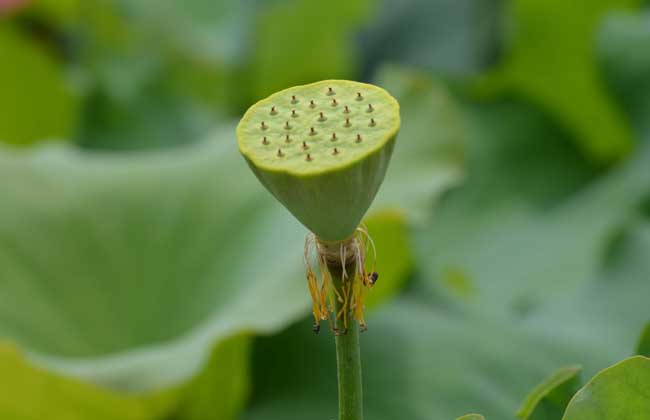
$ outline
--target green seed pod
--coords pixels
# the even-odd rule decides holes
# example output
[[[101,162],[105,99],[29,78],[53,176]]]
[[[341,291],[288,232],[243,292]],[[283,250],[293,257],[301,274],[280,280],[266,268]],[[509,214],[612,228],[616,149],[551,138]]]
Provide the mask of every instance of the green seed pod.
[[[259,180],[299,221],[320,238],[327,241],[339,241],[351,236],[373,200],[384,178],[400,125],[399,103],[383,89],[372,85],[344,80],[327,80],[284,90],[258,102],[248,109],[237,127],[237,137],[240,151]]]

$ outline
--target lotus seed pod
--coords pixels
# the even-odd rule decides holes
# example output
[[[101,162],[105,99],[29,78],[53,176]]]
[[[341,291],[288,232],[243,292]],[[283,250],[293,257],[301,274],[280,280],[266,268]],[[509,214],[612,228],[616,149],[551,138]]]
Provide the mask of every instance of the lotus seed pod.
[[[258,102],[248,109],[237,127],[238,148],[253,171],[264,186],[305,226],[323,240],[340,241],[351,236],[373,200],[384,178],[400,125],[399,105],[395,99],[383,89],[369,84],[342,80],[327,80],[280,91]]]

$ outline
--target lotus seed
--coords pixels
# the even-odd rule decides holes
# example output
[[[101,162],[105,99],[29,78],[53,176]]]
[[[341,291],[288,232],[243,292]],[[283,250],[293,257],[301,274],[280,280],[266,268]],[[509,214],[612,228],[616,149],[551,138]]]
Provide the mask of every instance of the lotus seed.
[[[368,107],[367,112],[372,112],[374,109],[371,103],[370,105],[369,103]]]
[[[310,128],[310,132],[309,134],[313,136],[314,135],[316,135],[316,131],[315,131],[314,127],[312,127]]]
[[[345,126],[347,127],[351,126],[350,120],[351,119],[347,118],[345,120]]]
[[[338,104],[337,100],[334,98],[332,100],[332,106],[337,106]]]
[[[335,147],[333,150],[333,155],[337,155],[339,152],[337,148]]]
[[[270,114],[273,115],[277,114],[277,112],[275,106],[272,106],[271,109]]]
[[[376,124],[374,118],[371,118],[370,122],[370,126],[375,126]]]
[[[287,130],[291,129],[291,127],[289,123],[289,121],[286,121],[284,128]]]
[[[262,121],[261,124],[261,128],[262,130],[266,130],[267,128],[267,127],[264,121]]]
[[[292,95],[292,104],[294,104],[298,102],[298,100],[297,100],[295,95]]]
[[[320,114],[319,121],[325,121],[326,119],[323,113],[323,112],[318,113]]]
[[[266,136],[264,136],[262,142],[264,145],[268,145],[269,143]]]
[[[344,108],[344,113],[349,113],[350,111],[348,106],[346,105]]]
[[[332,87],[328,87],[328,95],[334,95],[335,93]]]
[[[306,142],[304,140],[302,143],[302,148],[306,150],[307,148],[308,150],[308,146]]]
[[[313,100],[310,100],[310,107],[313,108],[316,106]]]
[[[295,108],[293,111],[292,109],[292,113],[291,116],[295,118],[296,117],[298,117],[298,113],[297,115]]]
[[[307,153],[306,157],[306,161],[312,161],[312,158],[310,153]]]
[[[359,92],[357,92],[357,98],[355,99],[359,100],[359,101],[363,99],[362,94]]]
[[[362,138],[360,134],[357,134],[356,141],[358,143],[360,143],[362,140]]]
[[[283,157],[284,155],[284,154],[281,149],[278,149],[277,154],[278,157]]]
[[[286,134],[285,141],[286,143],[290,143],[291,142],[290,135],[288,134]]]
[[[333,131],[331,138],[332,141],[336,141],[337,139],[336,133],[334,132]]]

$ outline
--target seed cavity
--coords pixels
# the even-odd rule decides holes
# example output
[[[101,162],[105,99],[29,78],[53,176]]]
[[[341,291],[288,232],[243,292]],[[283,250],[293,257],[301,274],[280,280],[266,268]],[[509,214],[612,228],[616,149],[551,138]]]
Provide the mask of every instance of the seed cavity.
[[[350,112],[349,108],[346,104],[344,108],[344,113],[346,113],[346,114]]]
[[[337,155],[339,152],[337,148],[335,147],[333,150],[332,154],[335,155]]]
[[[275,115],[277,114],[276,107],[274,106],[271,107],[270,115]]]
[[[360,134],[357,134],[356,138],[356,142],[359,143],[362,141],[362,138]]]
[[[312,108],[316,108],[314,107],[316,106],[313,100],[310,100],[310,105],[308,105]]]
[[[318,120],[321,121],[321,122],[326,120],[327,119],[322,111],[321,113],[320,111],[319,115],[320,115]]]
[[[370,105],[369,103],[368,107],[367,112],[369,112],[369,113],[374,111],[374,109],[371,103]]]
[[[295,108],[294,110],[292,110],[291,116],[295,118],[296,117],[298,117],[298,113],[297,115]]]
[[[294,104],[298,103],[298,101],[295,95],[292,95],[292,98],[291,103]]]
[[[305,141],[303,141],[302,144],[302,148],[305,150],[309,148],[309,147]]]
[[[263,120],[261,123],[261,128],[262,130],[266,130],[268,128],[268,124],[267,126]]]
[[[331,106],[336,107],[338,104],[337,100],[334,97],[332,100]]]
[[[285,143],[290,143],[291,141],[290,135],[288,134],[286,134],[285,139]]]
[[[313,160],[310,153],[307,153],[306,157],[306,161],[310,162],[311,161]]]
[[[278,149],[277,154],[278,157],[283,157],[284,155],[284,154],[281,149]]]
[[[269,142],[266,136],[264,136],[262,142],[262,144],[267,145],[269,144]]]
[[[356,100],[360,101],[363,100],[362,94],[359,92],[357,92],[357,95]]]
[[[333,132],[331,137],[331,141],[336,141],[337,139],[336,133],[334,132]]]
[[[351,126],[350,119],[348,118],[345,119],[345,124],[343,124],[347,127],[350,127]]]
[[[310,133],[308,134],[313,135],[317,134],[316,133],[315,129],[313,128],[315,127],[311,127],[310,129]]]
[[[287,130],[290,130],[291,128],[291,124],[290,126],[289,121],[286,121],[285,124],[284,128]]]
[[[371,126],[375,126],[376,124],[375,120],[373,119],[375,118],[371,118],[370,123],[369,125]]]
[[[328,87],[328,91],[327,94],[330,95],[334,95],[335,93],[332,87]]]

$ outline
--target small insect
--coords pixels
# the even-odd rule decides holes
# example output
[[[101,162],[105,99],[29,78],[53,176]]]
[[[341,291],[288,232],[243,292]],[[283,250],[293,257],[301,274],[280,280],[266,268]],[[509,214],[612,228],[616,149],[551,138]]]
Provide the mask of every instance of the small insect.
[[[370,275],[370,284],[373,285],[375,284],[378,279],[379,275],[377,272],[372,272]]]

